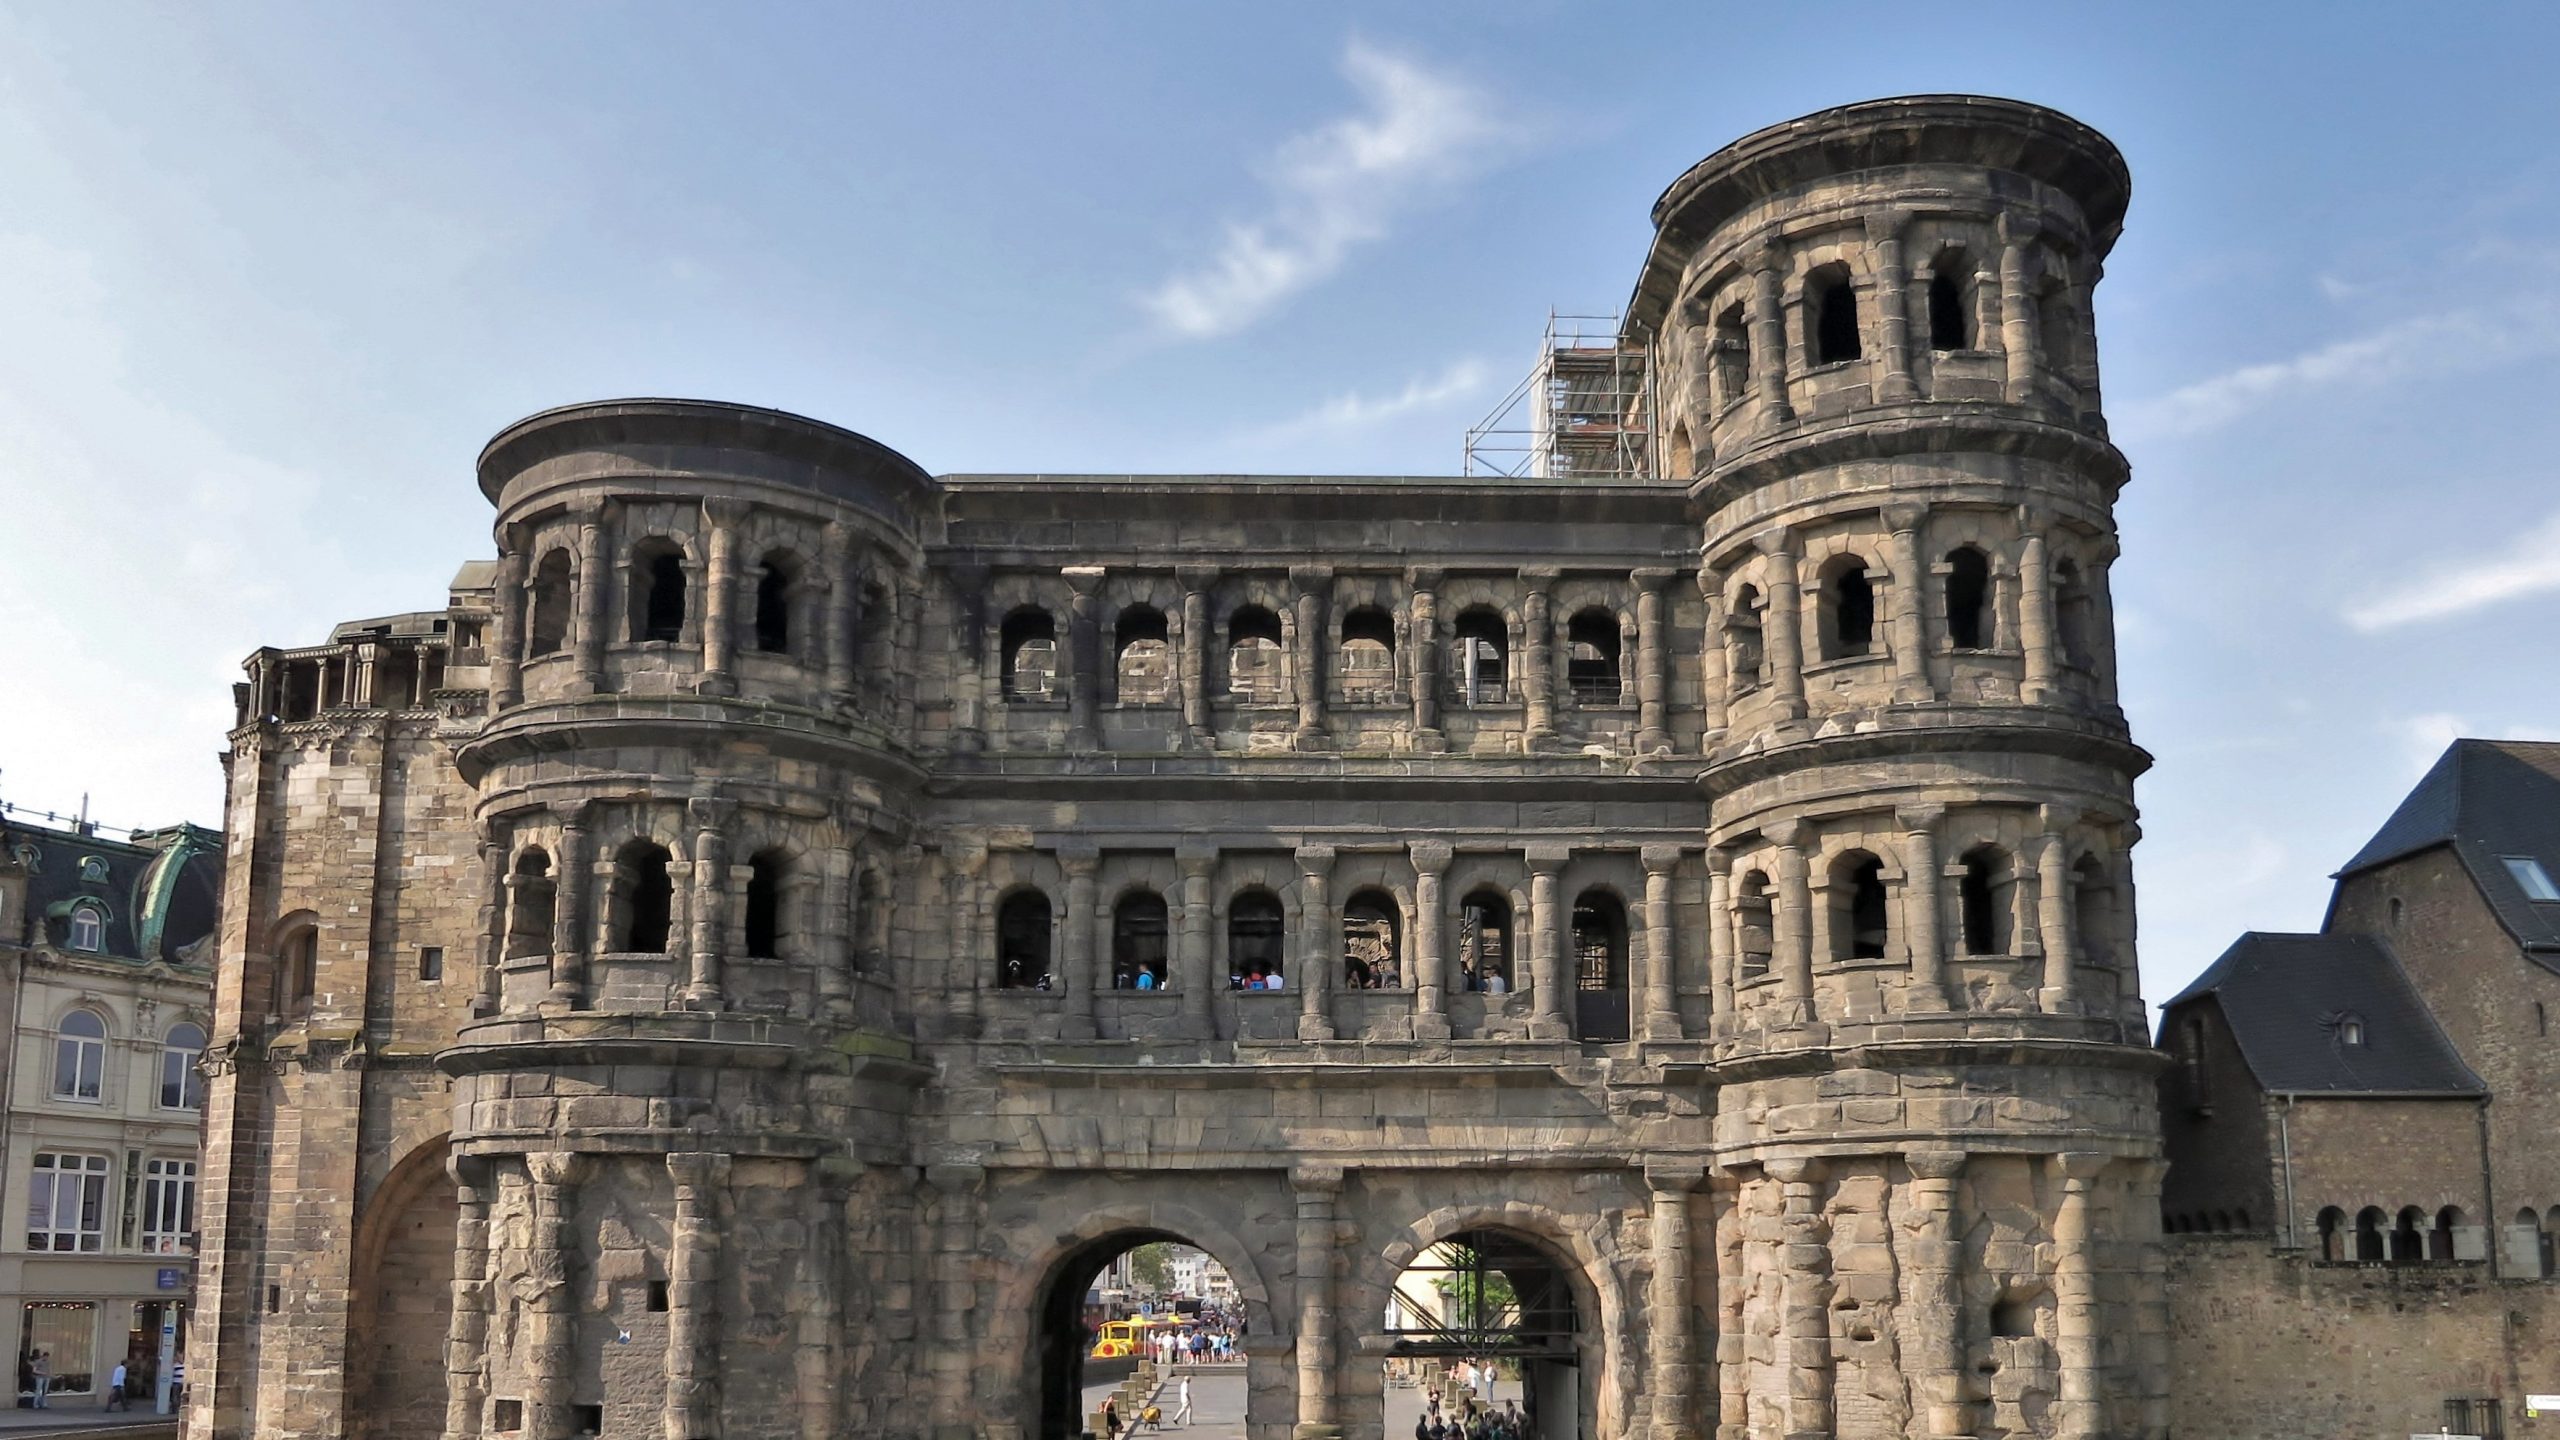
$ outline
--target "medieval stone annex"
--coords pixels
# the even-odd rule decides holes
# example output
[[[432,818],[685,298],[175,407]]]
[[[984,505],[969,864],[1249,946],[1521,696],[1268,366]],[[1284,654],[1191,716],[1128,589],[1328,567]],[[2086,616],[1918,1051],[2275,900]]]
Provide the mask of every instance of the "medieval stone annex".
[[[2102,421],[2090,297],[2128,205],[2128,171],[2106,139],[2058,113],[2000,99],[1927,97],[1857,104],[1751,134],[1672,182],[1608,360],[1643,383],[1561,426],[1528,474],[1463,478],[933,475],[865,435],[751,406],[651,399],[569,405],[508,426],[478,460],[497,540],[435,609],[343,624],[321,643],[252,656],[233,735],[190,1433],[201,1436],[1060,1438],[1079,1429],[1077,1308],[1097,1268],[1139,1240],[1177,1239],[1217,1258],[1239,1290],[1254,1440],[1380,1440],[1383,1360],[1449,1343],[1386,1326],[1396,1274],[1443,1240],[1499,1258],[1525,1300],[1498,1343],[1529,1375],[1544,1437],[2157,1438],[2170,1426],[2155,1071],[2134,971],[2132,745],[2116,702],[2108,583],[2124,462]]]

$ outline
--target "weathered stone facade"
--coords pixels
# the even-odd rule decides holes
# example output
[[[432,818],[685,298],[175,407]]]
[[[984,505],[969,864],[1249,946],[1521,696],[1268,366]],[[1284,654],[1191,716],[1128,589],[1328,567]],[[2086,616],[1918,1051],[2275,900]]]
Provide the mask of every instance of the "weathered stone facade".
[[[933,476],[861,435],[752,407],[656,400],[572,406],[509,427],[481,455],[499,559],[465,568],[448,607],[253,658],[234,755],[195,1435],[1051,1436],[1074,1423],[1061,1308],[1127,1243],[1179,1237],[1225,1265],[1247,1308],[1252,1433],[1378,1440],[1385,1298],[1401,1265],[1452,1234],[1499,1230],[1550,1258],[1572,1296],[1570,1434],[1675,1437],[2157,1437],[2168,1426],[2154,1082],[2132,953],[2133,748],[2115,703],[2106,580],[2123,465],[2100,420],[2090,297],[2129,188],[2114,148],[2062,115],[2009,102],[1946,96],[1851,106],[1756,134],[1702,162],[1664,195],[1625,333],[1652,369],[1654,479]],[[313,992],[280,989],[276,957],[313,943]]]

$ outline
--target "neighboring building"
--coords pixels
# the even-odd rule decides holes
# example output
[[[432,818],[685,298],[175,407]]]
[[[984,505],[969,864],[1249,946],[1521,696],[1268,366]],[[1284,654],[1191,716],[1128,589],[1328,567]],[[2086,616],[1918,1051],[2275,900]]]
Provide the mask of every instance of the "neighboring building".
[[[0,952],[13,1044],[6,1058],[5,1141],[0,1141],[0,1302],[14,1340],[17,1394],[27,1393],[31,1357],[40,1348],[51,1358],[53,1391],[68,1404],[103,1403],[108,1375],[122,1358],[144,1409],[160,1371],[163,1322],[183,1353],[182,1312],[192,1284],[203,1085],[198,1066],[209,1033],[214,929],[221,888],[220,836],[190,825],[137,833],[115,841],[82,824],[59,830],[0,813]]]
[[[2125,460],[2105,438],[2091,299],[2131,183],[2106,139],[2052,110],[1972,96],[1850,105],[1757,133],[1693,166],[1664,196],[1609,367],[1525,474],[1457,477],[935,475],[861,434],[751,406],[658,399],[571,405],[509,425],[478,460],[498,542],[434,610],[341,628],[326,645],[252,655],[234,729],[192,1435],[1052,1438],[1075,1433],[1084,1298],[1107,1263],[1139,1242],[1180,1240],[1217,1258],[1243,1310],[1252,1440],[1377,1440],[1386,1355],[1515,1357],[1549,1436],[2157,1437],[2168,1422],[2155,1069],[2133,952],[2134,747],[2117,701],[2108,581]],[[1520,1298],[1492,1338],[1385,1334],[1396,1277],[1439,1246],[1482,1258]]]
[[[2494,1436],[2525,1422],[2525,1396],[2560,1391],[2560,1282],[2555,1282],[2554,1241],[2560,1225],[2560,861],[2560,744],[2458,740],[2343,870],[2319,934],[2248,934],[2164,1009],[2161,1044],[2176,1062],[2163,1078],[2161,1107],[2171,1168],[2162,1197],[2173,1267],[2181,1432],[2240,1439],[2454,1432]]]

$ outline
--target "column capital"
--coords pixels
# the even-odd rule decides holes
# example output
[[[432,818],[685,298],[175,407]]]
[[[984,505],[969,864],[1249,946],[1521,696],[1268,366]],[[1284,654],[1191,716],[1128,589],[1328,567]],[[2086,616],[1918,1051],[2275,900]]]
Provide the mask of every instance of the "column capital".
[[[820,1158],[812,1163],[812,1175],[827,1203],[840,1205],[871,1168],[858,1159],[850,1156],[837,1155]]]
[[[593,1169],[592,1157],[576,1152],[540,1151],[529,1153],[523,1157],[529,1174],[536,1184],[559,1186],[576,1185],[586,1179]]]
[[[1328,875],[1337,857],[1336,848],[1329,844],[1304,844],[1295,850],[1294,855],[1302,873],[1310,875]]]
[[[2067,1188],[2084,1190],[2115,1161],[2116,1157],[2100,1152],[2062,1152],[2049,1156],[2048,1163],[2054,1175],[2065,1182]]]
[[[2024,502],[2016,508],[2022,541],[2043,544],[2049,540],[2049,533],[2056,523],[2055,513],[2045,506]]]
[[[923,1178],[935,1189],[947,1197],[959,1197],[973,1194],[983,1186],[986,1178],[985,1166],[974,1162],[947,1161],[924,1166]]]
[[[1561,569],[1553,565],[1533,565],[1520,567],[1518,574],[1521,581],[1532,587],[1533,592],[1542,591],[1560,579]]]
[[[1659,874],[1671,871],[1677,867],[1683,854],[1683,848],[1676,844],[1656,844],[1642,846],[1639,851],[1640,861],[1649,873]]]
[[[1779,525],[1766,528],[1754,534],[1750,542],[1755,550],[1764,557],[1776,558],[1781,557],[1793,558],[1795,541],[1794,527]]]
[[[1631,573],[1631,581],[1640,590],[1652,591],[1659,590],[1668,585],[1679,573],[1671,567],[1647,567],[1635,568]]]
[[[1647,1161],[1642,1168],[1645,1181],[1658,1198],[1673,1195],[1684,1195],[1693,1192],[1705,1184],[1709,1176],[1709,1167],[1699,1159],[1675,1161]]]
[[[1339,1194],[1345,1182],[1346,1172],[1343,1166],[1335,1164],[1300,1164],[1290,1171],[1290,1182],[1292,1189],[1300,1199],[1321,1197],[1328,1198]]]
[[[1818,1157],[1788,1157],[1763,1161],[1762,1168],[1770,1177],[1786,1185],[1817,1183],[1824,1178],[1827,1172],[1824,1160]]]
[[[1894,812],[1895,820],[1905,831],[1915,833],[1933,831],[1943,820],[1947,812],[1947,807],[1940,805],[1914,805],[1897,807]]]
[[[711,796],[695,796],[686,801],[686,817],[691,826],[698,830],[717,830],[726,827],[737,811],[737,801]]]
[[[1405,578],[1410,589],[1418,591],[1436,590],[1443,583],[1445,576],[1441,569],[1434,567],[1412,567],[1407,570]]]
[[[1762,826],[1762,834],[1770,843],[1783,849],[1796,849],[1808,838],[1812,827],[1807,822],[1796,819],[1786,819],[1773,822]]]
[[[1206,566],[1177,566],[1175,574],[1187,594],[1205,592],[1216,584],[1223,574],[1218,568]]]
[[[2004,245],[2022,245],[2032,242],[2040,235],[2042,227],[2039,219],[2010,209],[1997,216],[1996,234]]]
[[[448,1175],[459,1188],[470,1190],[486,1190],[491,1180],[491,1164],[486,1157],[458,1152],[449,1152],[445,1162]]]
[[[1058,842],[1054,851],[1057,862],[1068,875],[1075,878],[1089,878],[1098,867],[1100,848],[1093,840],[1081,838],[1072,838]]]
[[[1915,1150],[1904,1153],[1904,1161],[1916,1178],[1933,1181],[1949,1181],[1960,1177],[1970,1157],[1967,1152],[1951,1150]]]
[[[1789,266],[1789,251],[1782,236],[1774,230],[1752,242],[1748,242],[1748,267],[1755,272],[1782,272]]]
[[[1889,532],[1898,535],[1917,532],[1927,515],[1927,506],[1914,503],[1889,505],[1883,509],[1882,516]]]
[[[1105,567],[1080,565],[1062,567],[1060,574],[1078,598],[1087,598],[1094,594],[1107,574]]]
[[[1220,858],[1221,850],[1215,843],[1194,839],[1186,839],[1177,845],[1175,855],[1181,871],[1186,877],[1195,878],[1209,874]]]
[[[957,874],[973,877],[983,868],[989,857],[989,846],[983,837],[972,835],[945,835],[940,839],[938,847],[946,865]]]
[[[2039,826],[2050,836],[2059,837],[2082,819],[2082,811],[2073,807],[2046,803],[2038,808]]]
[[[1288,574],[1292,585],[1302,594],[1329,594],[1335,572],[1329,565],[1291,565]]]
[[[1571,859],[1573,847],[1568,844],[1549,842],[1533,842],[1523,846],[1522,851],[1526,865],[1536,874],[1550,875],[1561,869]]]
[[[732,1166],[731,1157],[725,1153],[709,1152],[676,1152],[666,1155],[665,1163],[674,1183],[679,1201],[688,1198],[688,1193],[725,1186],[728,1182]]]
[[[1909,210],[1898,208],[1886,208],[1867,213],[1863,218],[1867,241],[1872,244],[1898,241],[1913,217]]]
[[[536,528],[524,522],[512,521],[497,526],[496,535],[501,559],[524,556],[532,544]]]
[[[703,513],[714,525],[724,527],[734,526],[744,520],[753,510],[752,503],[735,497],[723,496],[707,497],[703,502]]]
[[[1418,873],[1436,876],[1445,873],[1452,863],[1454,856],[1453,848],[1447,841],[1429,840],[1418,840],[1410,843],[1408,849],[1410,862]]]

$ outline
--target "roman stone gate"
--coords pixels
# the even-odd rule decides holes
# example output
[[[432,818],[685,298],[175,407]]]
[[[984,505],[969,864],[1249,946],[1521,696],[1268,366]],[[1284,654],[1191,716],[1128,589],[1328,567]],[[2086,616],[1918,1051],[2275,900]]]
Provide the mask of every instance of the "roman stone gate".
[[[1745,137],[1671,185],[1609,362],[1645,379],[1631,403],[1578,416],[1639,460],[1595,469],[1571,446],[1518,476],[1344,478],[934,475],[863,435],[751,406],[654,399],[575,405],[511,425],[479,457],[496,556],[463,564],[443,603],[250,657],[230,746],[231,832],[191,1434],[1051,1439],[1073,1415],[1075,1306],[1100,1262],[1135,1242],[1176,1237],[1220,1259],[1239,1286],[1253,1440],[1377,1440],[1385,1365],[1457,1343],[1398,1318],[1399,1275],[1494,1259],[1515,1298],[1485,1324],[1540,1381],[1540,1434],[1607,1440],[2160,1436],[2165,1430],[2156,1118],[2132,940],[2135,749],[2116,703],[2108,579],[2124,460],[2105,439],[2090,299],[2129,187],[2105,139],[2050,110],[1971,96],[1847,106]]]

